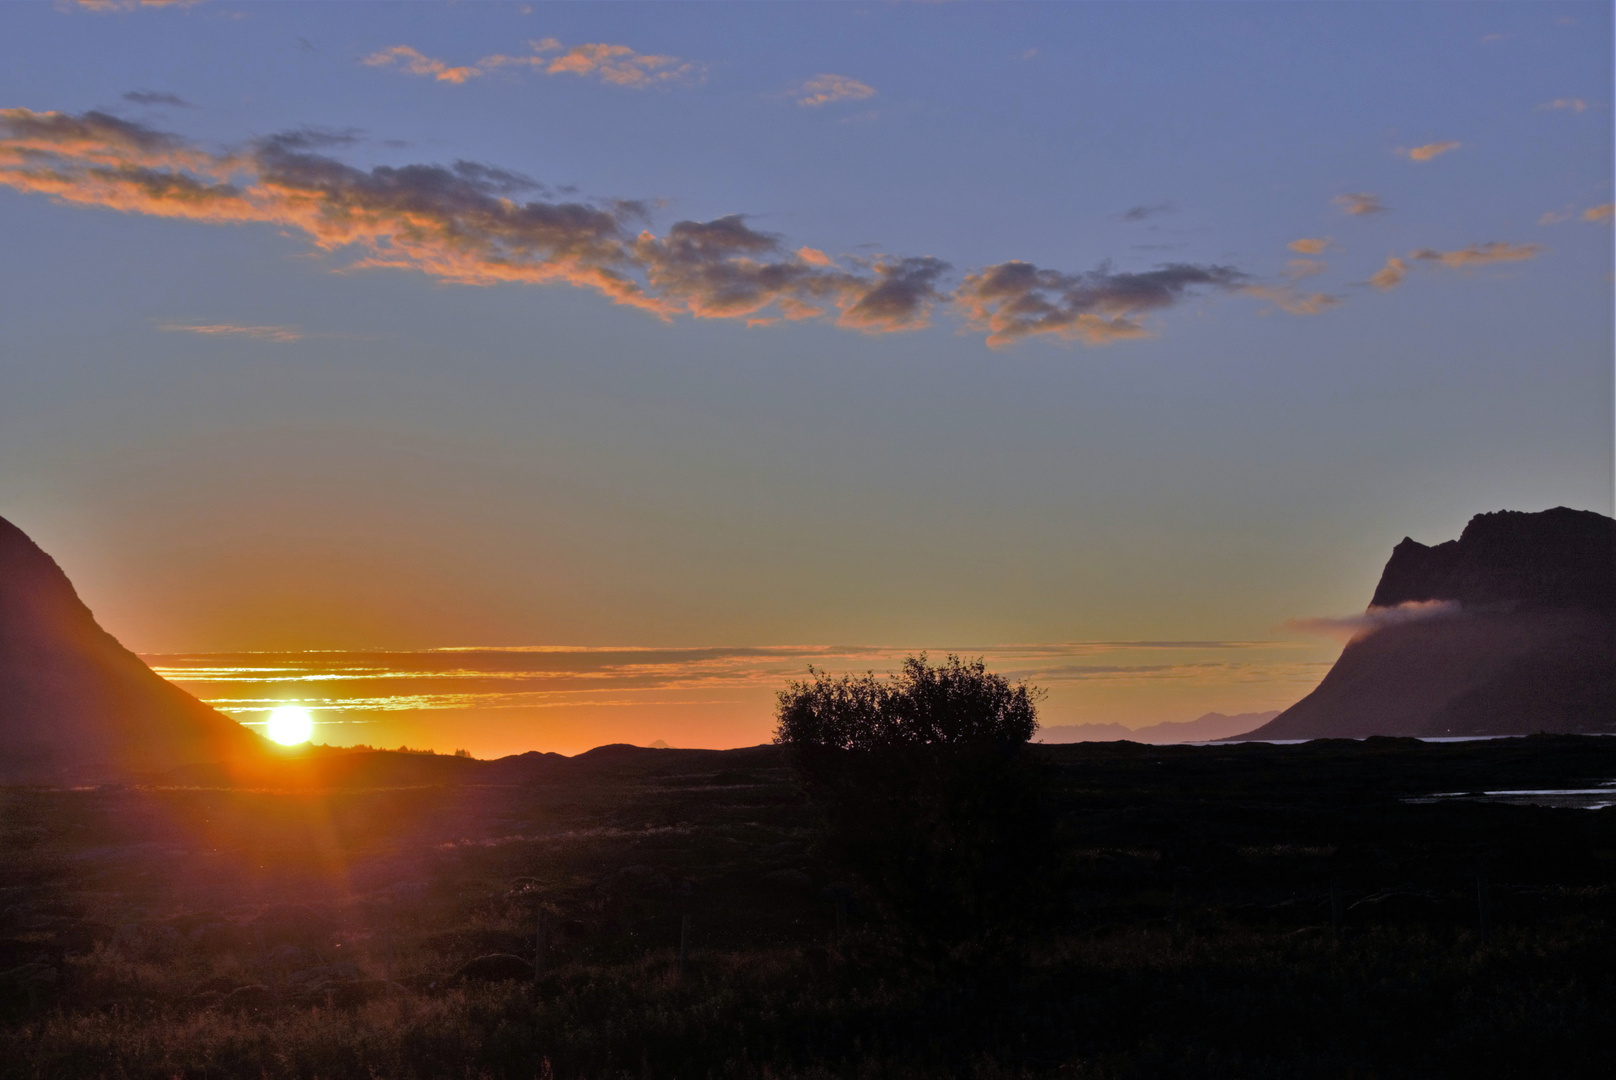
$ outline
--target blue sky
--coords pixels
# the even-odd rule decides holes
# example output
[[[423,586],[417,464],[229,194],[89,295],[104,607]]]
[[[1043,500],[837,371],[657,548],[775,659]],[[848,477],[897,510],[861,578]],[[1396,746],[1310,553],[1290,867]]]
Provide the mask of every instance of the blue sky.
[[[0,510],[57,555],[109,629],[144,653],[505,645],[978,647],[1049,642],[1291,640],[1287,619],[1359,610],[1397,539],[1448,540],[1474,512],[1566,506],[1612,510],[1611,6],[1607,4],[836,4],[804,5],[234,4],[9,4],[0,17],[1,182]],[[592,209],[612,229],[612,254],[563,268],[510,232],[479,234],[471,256],[440,190],[426,240],[401,255],[311,231],[285,201],[271,148],[356,172],[315,200],[330,215],[372,168],[475,162],[478,197]],[[1153,681],[1143,662],[1134,688],[1052,696],[1051,722],[1185,720],[1208,708],[1276,708],[1300,696],[1293,680]],[[97,181],[113,149],[124,168],[235,184],[249,220],[225,224]],[[716,289],[749,258],[812,284],[821,315],[801,319],[805,284],[752,311]],[[562,280],[607,268],[667,317]],[[1316,667],[1337,645],[1298,639],[1290,655]],[[520,261],[529,280],[499,281],[490,250]],[[389,241],[409,225],[395,212],[365,226]],[[767,730],[767,699],[734,706]],[[1011,290],[1046,321],[1010,316]]]

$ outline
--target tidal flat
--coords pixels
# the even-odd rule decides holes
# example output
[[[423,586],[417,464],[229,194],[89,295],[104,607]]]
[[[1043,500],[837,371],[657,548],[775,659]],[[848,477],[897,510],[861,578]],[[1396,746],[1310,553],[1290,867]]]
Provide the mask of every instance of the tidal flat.
[[[876,1077],[1389,1077],[1609,1075],[1608,1025],[1616,1000],[1616,810],[1425,798],[1442,793],[1597,788],[1616,776],[1616,741],[1568,735],[1443,744],[1401,739],[1168,747],[1124,743],[1033,746],[1057,769],[1060,824],[1046,862],[1059,892],[1047,918],[1026,932],[967,949],[936,950],[903,929],[816,842],[815,819],[777,747],[716,751],[606,747],[571,759],[539,754],[488,762],[426,754],[333,752],[247,784],[196,771],[123,787],[0,788],[0,1078]]]

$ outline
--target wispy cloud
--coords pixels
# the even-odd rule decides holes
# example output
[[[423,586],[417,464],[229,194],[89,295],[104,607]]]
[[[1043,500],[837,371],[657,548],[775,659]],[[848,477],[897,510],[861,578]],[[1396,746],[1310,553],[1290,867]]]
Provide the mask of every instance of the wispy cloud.
[[[1579,212],[1573,207],[1565,207],[1559,210],[1547,211],[1538,218],[1538,224],[1544,226],[1557,225],[1576,219],[1597,224],[1604,224],[1608,225],[1612,223],[1613,204],[1607,203],[1586,208]]]
[[[410,46],[398,45],[384,49],[362,58],[361,63],[373,67],[383,67],[396,66],[412,75],[428,77],[454,84],[461,84],[484,73],[479,68],[467,65],[453,66],[442,60],[424,55]]]
[[[1571,98],[1559,98],[1543,104],[1538,107],[1540,111],[1569,111],[1575,113],[1585,112],[1589,106],[1585,100],[1573,97]]]
[[[1407,264],[1403,259],[1391,255],[1380,269],[1368,279],[1368,284],[1382,291],[1389,291],[1402,284],[1407,272]]]
[[[1138,205],[1130,208],[1121,214],[1120,219],[1125,222],[1138,222],[1153,216],[1171,212],[1174,208],[1171,204],[1162,203],[1151,205]]]
[[[1316,255],[1324,252],[1333,246],[1329,237],[1322,238],[1301,238],[1290,242],[1287,246],[1291,251],[1304,255]]]
[[[640,53],[625,44],[589,43],[569,47],[552,37],[529,42],[531,53],[518,55],[494,54],[470,64],[452,65],[446,61],[425,55],[407,45],[395,45],[362,58],[361,63],[374,67],[396,67],[411,74],[459,85],[494,70],[524,68],[552,75],[569,75],[591,78],[613,85],[638,89],[697,81],[705,76],[705,66],[673,56]]]
[[[1405,281],[1411,262],[1417,262],[1442,266],[1453,269],[1463,269],[1500,263],[1530,260],[1542,254],[1547,249],[1535,244],[1513,244],[1497,242],[1487,242],[1445,252],[1427,248],[1412,251],[1405,257],[1390,256],[1381,269],[1368,279],[1368,284],[1383,291],[1395,289]]]
[[[552,36],[529,43],[533,56],[493,55],[478,62],[483,69],[516,66],[525,66],[553,75],[567,74],[598,79],[609,84],[639,89],[699,81],[705,77],[706,69],[704,65],[669,55],[644,54],[622,44],[590,43],[568,47]]]
[[[1231,266],[1171,264],[1147,272],[1113,272],[1107,265],[1088,273],[1068,274],[1017,261],[998,264],[967,276],[953,298],[972,326],[986,331],[989,346],[1000,347],[1030,336],[1044,335],[1096,345],[1151,335],[1142,320],[1147,314],[1174,306],[1199,287],[1228,291],[1244,286],[1249,276]]]
[[[78,8],[102,13],[146,9],[177,8],[190,8],[207,0],[74,0],[74,4]]]
[[[123,93],[123,99],[139,105],[151,107],[176,107],[193,108],[192,104],[173,94],[146,90],[138,90]]]
[[[1373,193],[1344,193],[1331,201],[1341,208],[1344,213],[1354,216],[1370,216],[1388,212],[1386,208]]]
[[[1282,283],[1276,285],[1257,283],[1246,285],[1241,291],[1260,300],[1270,303],[1289,314],[1301,316],[1314,316],[1341,304],[1339,297],[1320,292],[1306,292],[1297,288],[1295,282],[1319,275],[1328,269],[1328,264],[1321,260],[1310,258],[1296,258],[1288,261],[1282,273]]]
[[[1342,617],[1317,617],[1293,619],[1284,624],[1284,629],[1293,632],[1339,639],[1351,639],[1365,636],[1389,627],[1455,616],[1460,613],[1460,605],[1451,601],[1432,600],[1428,601],[1412,601],[1390,607],[1372,607],[1362,614]]]
[[[876,90],[868,84],[847,76],[827,73],[814,76],[793,88],[789,94],[800,107],[819,107],[836,102],[868,99],[876,95]]]
[[[164,323],[158,325],[158,329],[170,332],[184,332],[212,336],[237,336],[272,342],[287,343],[301,340],[304,336],[298,328],[291,326],[263,326],[232,324]]]
[[[1451,268],[1464,268],[1498,263],[1531,260],[1547,250],[1538,244],[1513,244],[1497,242],[1489,242],[1470,245],[1464,248],[1445,252],[1429,249],[1421,249],[1411,252],[1408,258],[1436,263]]]
[[[618,647],[458,648],[395,652],[356,651],[285,653],[160,654],[143,657],[159,673],[231,712],[258,712],[291,701],[343,714],[475,708],[598,707],[610,704],[718,704],[722,691],[769,691],[803,675],[808,665],[833,672],[891,671],[919,648],[849,645],[660,648]],[[953,647],[933,650],[983,657],[1012,679],[1029,679],[1043,684],[1118,678],[1184,678],[1198,673],[1233,676],[1298,650],[1295,642],[1231,641],[1095,642]],[[679,700],[666,695],[692,692],[704,694],[701,701]]]
[[[1398,152],[1416,162],[1428,162],[1441,155],[1459,148],[1463,144],[1455,139],[1427,144]]]
[[[1287,285],[1272,286],[1266,285],[1249,285],[1242,290],[1247,294],[1273,304],[1290,315],[1314,316],[1341,304],[1339,297],[1320,292],[1307,293]]]

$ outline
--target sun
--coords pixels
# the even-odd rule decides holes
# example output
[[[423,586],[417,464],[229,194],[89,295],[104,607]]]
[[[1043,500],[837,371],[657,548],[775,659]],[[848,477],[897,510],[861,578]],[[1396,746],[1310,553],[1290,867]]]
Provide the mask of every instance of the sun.
[[[289,746],[308,742],[312,736],[313,720],[309,709],[299,706],[281,706],[271,711],[267,724],[267,733],[270,739],[280,744]]]

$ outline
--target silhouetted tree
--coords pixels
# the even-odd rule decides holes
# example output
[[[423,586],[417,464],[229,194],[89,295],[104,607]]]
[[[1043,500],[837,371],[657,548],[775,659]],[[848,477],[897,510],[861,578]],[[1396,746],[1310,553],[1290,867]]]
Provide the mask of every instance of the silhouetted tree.
[[[938,945],[1007,940],[1037,910],[1046,892],[1053,826],[1048,769],[1025,750],[1037,727],[1038,690],[988,672],[980,659],[968,661],[952,655],[935,667],[923,655],[906,658],[900,671],[886,680],[871,674],[835,677],[810,668],[808,680],[793,683],[779,693],[775,741],[784,747],[820,814],[829,851],[859,876],[888,910]]]

